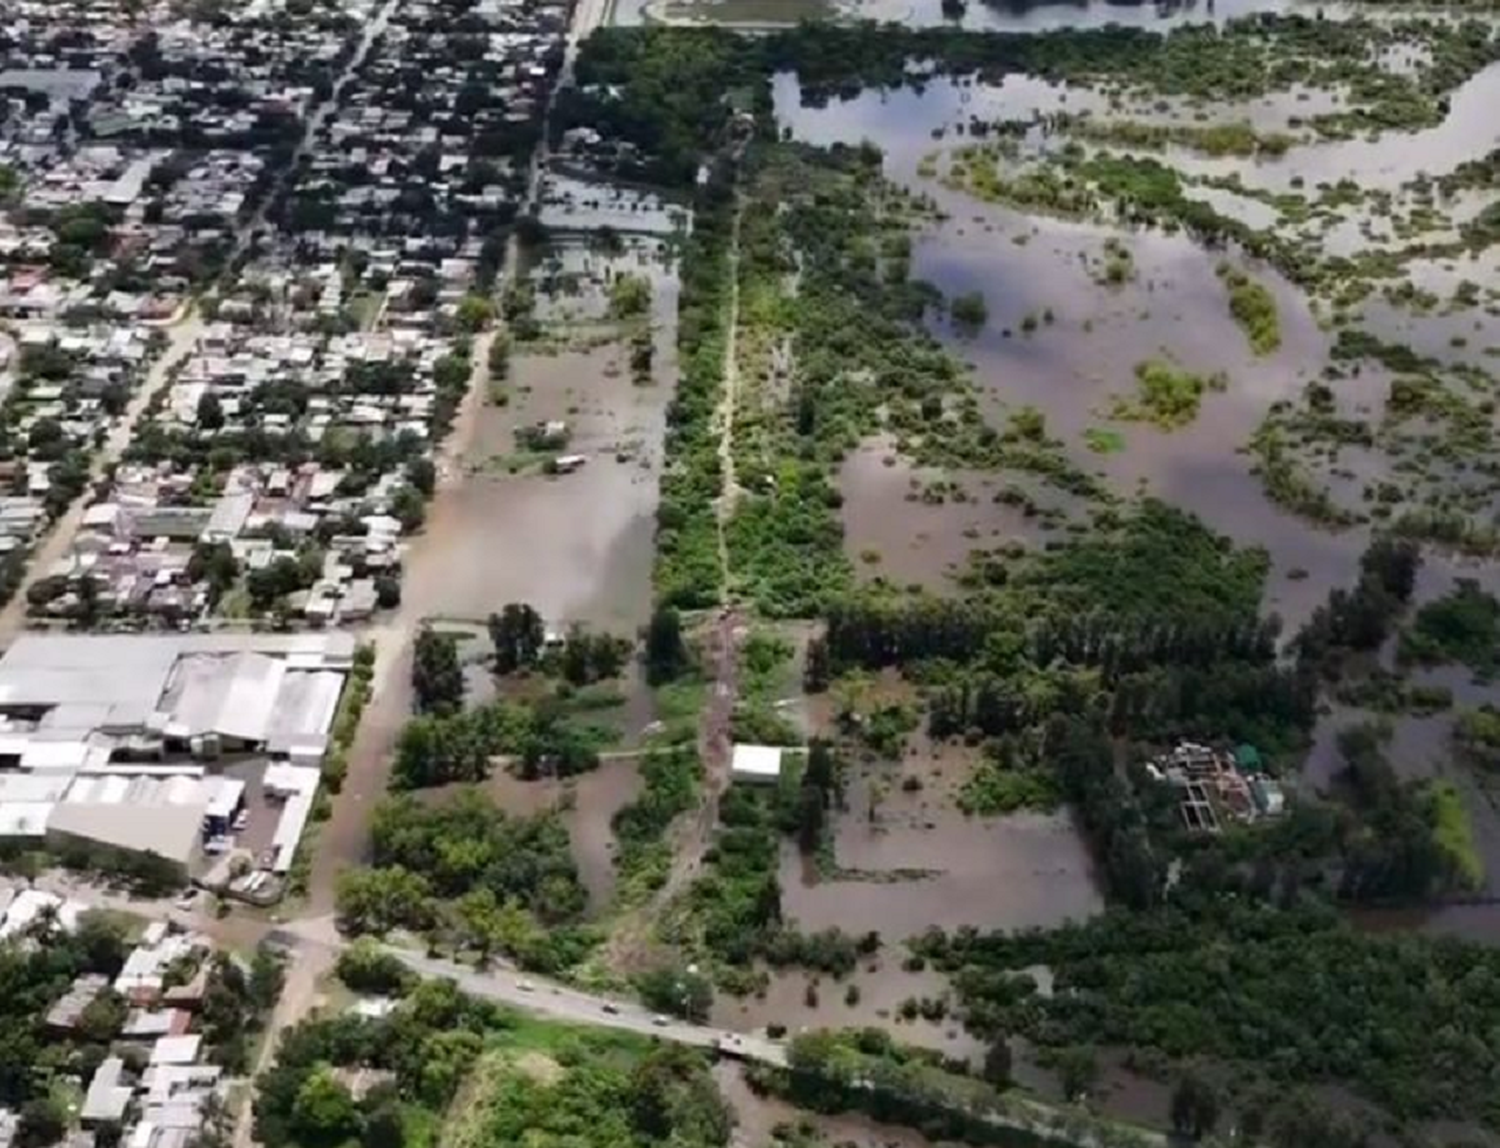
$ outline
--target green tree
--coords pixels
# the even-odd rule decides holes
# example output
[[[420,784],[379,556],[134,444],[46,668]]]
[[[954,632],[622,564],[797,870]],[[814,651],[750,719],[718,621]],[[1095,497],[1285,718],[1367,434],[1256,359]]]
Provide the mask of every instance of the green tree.
[[[1011,1084],[1012,1062],[1012,1054],[1008,1043],[1003,1035],[993,1039],[985,1055],[983,1067],[983,1078],[997,1088],[1006,1088]]]
[[[305,1144],[332,1148],[360,1135],[362,1126],[358,1106],[347,1088],[338,1080],[333,1067],[325,1062],[315,1066],[297,1091],[291,1114],[294,1128]]]
[[[1179,1134],[1195,1140],[1201,1139],[1212,1132],[1219,1118],[1219,1099],[1216,1091],[1211,1084],[1196,1073],[1190,1071],[1180,1078],[1174,1090],[1171,1103],[1171,1118],[1173,1127]]]
[[[425,627],[418,633],[414,646],[411,677],[418,713],[442,715],[456,713],[462,706],[464,690],[463,674],[459,659],[457,640],[454,636]]]
[[[488,624],[489,633],[494,646],[496,671],[503,675],[534,667],[538,663],[545,639],[545,629],[541,617],[534,608],[527,604],[510,603],[497,615],[491,615]]]
[[[682,633],[680,613],[669,604],[661,604],[654,610],[645,632],[644,645],[644,658],[647,681],[654,686],[671,681],[682,675],[689,666],[689,655]]]
[[[196,421],[199,428],[210,432],[219,430],[224,426],[225,418],[221,401],[213,391],[206,391],[200,396],[196,410]]]

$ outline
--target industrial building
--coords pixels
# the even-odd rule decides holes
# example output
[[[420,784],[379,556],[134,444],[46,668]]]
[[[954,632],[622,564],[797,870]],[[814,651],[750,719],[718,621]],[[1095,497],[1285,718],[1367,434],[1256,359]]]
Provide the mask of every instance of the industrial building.
[[[260,798],[275,821],[252,865],[273,874],[285,874],[312,808],[322,758],[355,647],[350,635],[224,634],[168,636],[22,636],[0,659],[0,840],[37,840],[53,848],[157,855],[190,878],[234,847],[234,832],[247,821],[250,796]]]

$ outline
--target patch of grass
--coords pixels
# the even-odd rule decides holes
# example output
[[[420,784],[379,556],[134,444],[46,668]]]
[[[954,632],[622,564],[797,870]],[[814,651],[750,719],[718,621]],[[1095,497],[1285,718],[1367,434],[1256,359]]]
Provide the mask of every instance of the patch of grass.
[[[1267,355],[1279,349],[1281,342],[1279,317],[1274,298],[1268,289],[1228,263],[1221,263],[1216,272],[1229,290],[1231,315],[1246,334],[1253,352],[1257,355]]]
[[[1095,453],[1104,454],[1119,453],[1127,447],[1124,435],[1119,431],[1111,428],[1091,427],[1085,430],[1083,437],[1089,449]]]
[[[1173,430],[1189,425],[1196,419],[1203,395],[1210,391],[1223,391],[1227,386],[1227,378],[1221,373],[1205,376],[1182,370],[1160,360],[1148,360],[1135,365],[1137,393],[1134,399],[1118,401],[1113,417],[1148,422],[1164,430]]]
[[[1052,811],[1061,803],[1061,795],[1055,778],[1045,770],[1031,767],[1011,768],[992,760],[986,760],[973,771],[963,784],[957,797],[958,807],[967,814],[981,816],[996,816],[1027,810]]]
[[[1475,842],[1472,823],[1462,796],[1451,782],[1440,781],[1432,783],[1431,790],[1435,821],[1434,838],[1453,863],[1464,885],[1472,889],[1480,888],[1484,880],[1484,868]]]

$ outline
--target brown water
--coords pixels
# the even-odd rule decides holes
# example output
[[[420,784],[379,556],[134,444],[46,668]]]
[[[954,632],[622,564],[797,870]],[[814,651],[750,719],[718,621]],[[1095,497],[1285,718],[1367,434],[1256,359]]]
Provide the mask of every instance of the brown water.
[[[665,412],[675,371],[670,350],[675,338],[668,323],[659,323],[657,335],[657,384],[636,387],[629,376],[627,350],[616,344],[550,354],[513,354],[508,406],[485,406],[463,464],[467,476],[454,496],[455,512],[442,523],[444,538],[429,541],[445,555],[444,569],[434,584],[411,589],[424,594],[423,613],[480,618],[510,602],[528,601],[552,624],[580,621],[617,632],[631,633],[650,616],[654,524]],[[516,428],[548,420],[564,420],[572,431],[567,453],[587,456],[588,462],[572,475],[545,476],[536,461],[525,461],[519,473],[508,472],[517,461]],[[675,283],[659,283],[658,306],[663,315],[675,312]]]
[[[778,1126],[809,1126],[816,1129],[830,1145],[849,1145],[853,1148],[926,1148],[933,1143],[913,1130],[879,1123],[857,1114],[827,1115],[809,1112],[773,1096],[756,1094],[745,1081],[743,1067],[733,1061],[719,1061],[712,1070],[721,1094],[734,1111],[736,1127],[732,1143],[735,1148],[762,1148],[771,1141]]]
[[[838,473],[845,549],[862,580],[883,579],[899,587],[918,585],[928,589],[953,588],[953,577],[963,572],[972,551],[999,549],[1016,542],[1036,546],[1047,538],[1047,523],[1016,506],[995,501],[997,494],[1013,484],[992,473],[956,472],[917,467],[895,453],[894,444],[885,437],[866,443],[847,457]],[[922,499],[922,491],[939,481],[958,484],[965,496],[961,500],[950,494],[940,503]],[[1065,502],[1053,492],[1038,488],[1027,490],[1041,506],[1055,506]]]
[[[953,1004],[944,975],[932,971],[906,972],[900,965],[906,954],[902,945],[887,946],[842,981],[794,970],[772,973],[764,994],[741,998],[719,993],[711,1016],[716,1026],[756,1033],[775,1023],[785,1025],[789,1034],[825,1028],[882,1027],[904,1043],[933,1049],[950,1056],[972,1057],[981,1051],[983,1044],[969,1035],[955,1015],[938,1022],[901,1018],[900,1008],[905,999],[944,999]],[[858,990],[858,999],[851,1004],[847,994],[852,986]],[[813,985],[817,1003],[809,1004],[808,985]]]
[[[1102,900],[1086,845],[1068,815],[1024,814],[988,818],[967,816],[955,805],[955,795],[975,763],[978,752],[963,746],[929,745],[924,737],[913,737],[913,750],[899,767],[883,763],[853,764],[846,779],[845,805],[833,825],[836,866],[851,879],[819,880],[815,871],[790,844],[783,851],[781,875],[783,913],[808,931],[837,926],[856,934],[876,927],[888,941],[913,936],[932,926],[947,929],[968,925],[986,929],[1049,926],[1091,915],[1102,908]],[[911,792],[901,784],[906,777],[920,778],[921,788]]]

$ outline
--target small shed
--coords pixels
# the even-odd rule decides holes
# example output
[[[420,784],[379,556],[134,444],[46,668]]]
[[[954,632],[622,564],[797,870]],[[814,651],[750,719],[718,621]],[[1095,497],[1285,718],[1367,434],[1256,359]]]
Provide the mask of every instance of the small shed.
[[[1233,754],[1234,763],[1239,772],[1248,777],[1264,773],[1264,765],[1262,757],[1258,749],[1253,745],[1246,743],[1236,747]]]
[[[733,748],[731,762],[731,781],[752,784],[777,784],[781,774],[783,752],[782,747],[741,744],[736,744]]]

